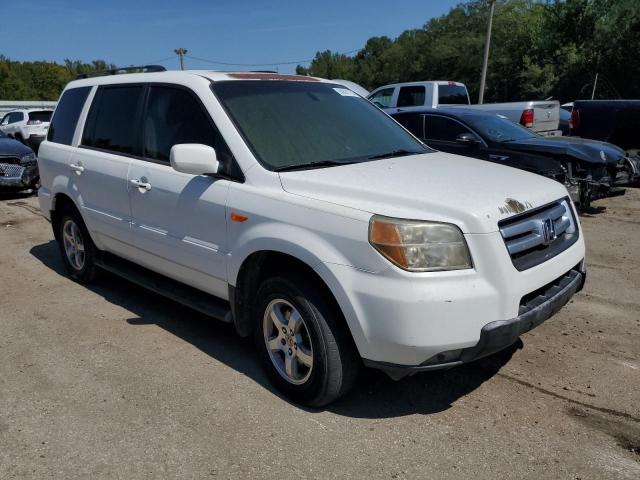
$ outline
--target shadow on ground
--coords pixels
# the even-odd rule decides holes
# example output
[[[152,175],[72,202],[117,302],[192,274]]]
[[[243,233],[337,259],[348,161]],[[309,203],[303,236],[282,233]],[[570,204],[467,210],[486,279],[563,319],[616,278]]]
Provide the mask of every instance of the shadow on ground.
[[[30,197],[34,195],[34,191],[18,191],[4,190],[0,190],[0,201],[12,200],[23,199]]]
[[[455,401],[473,391],[493,376],[508,362],[515,351],[523,346],[520,341],[504,351],[476,362],[449,370],[423,373],[395,382],[379,371],[364,368],[358,381],[351,393],[324,409],[340,415],[361,418],[386,418],[417,414],[430,414],[447,410]],[[233,326],[219,322],[113,275],[105,273],[97,283],[86,287],[111,303],[124,308],[136,315],[127,320],[132,329],[139,325],[154,324],[189,343],[208,355],[249,377],[262,386],[277,395],[269,383],[258,362],[251,339],[243,339],[237,336]],[[62,276],[66,275],[56,242],[50,242],[32,247],[30,253],[47,267]]]

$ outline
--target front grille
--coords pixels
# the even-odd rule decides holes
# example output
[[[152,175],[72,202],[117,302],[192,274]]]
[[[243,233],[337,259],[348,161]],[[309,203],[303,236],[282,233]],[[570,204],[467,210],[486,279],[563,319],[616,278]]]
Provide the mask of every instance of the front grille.
[[[6,156],[0,155],[0,164],[20,164],[22,160],[18,157],[12,155],[8,155]]]
[[[569,199],[565,198],[544,206],[504,220],[498,224],[502,236],[509,254],[515,267],[520,271],[527,269],[544,262],[565,250],[578,240],[579,232]]]
[[[20,165],[12,164],[0,163],[0,177],[12,177],[10,178],[22,177],[24,171],[24,167]]]

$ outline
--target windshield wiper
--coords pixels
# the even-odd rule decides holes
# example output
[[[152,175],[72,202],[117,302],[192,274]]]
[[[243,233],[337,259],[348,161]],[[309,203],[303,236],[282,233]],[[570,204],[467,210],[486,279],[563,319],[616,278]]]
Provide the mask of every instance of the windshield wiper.
[[[371,156],[367,157],[369,161],[370,160],[382,159],[386,158],[404,156],[419,154],[424,152],[409,151],[404,149],[399,149],[393,151],[381,154]]]
[[[319,161],[299,164],[292,164],[278,167],[273,170],[276,172],[290,171],[310,169],[328,167],[351,164],[356,162],[347,161],[321,160],[323,161]]]

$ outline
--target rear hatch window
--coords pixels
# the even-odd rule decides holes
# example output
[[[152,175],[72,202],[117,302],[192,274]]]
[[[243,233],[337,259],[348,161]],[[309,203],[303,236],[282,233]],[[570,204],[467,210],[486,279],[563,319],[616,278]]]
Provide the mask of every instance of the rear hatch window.
[[[35,112],[30,112],[28,113],[29,119],[29,121],[46,123],[44,122],[50,122],[52,115],[53,111],[33,111]]]
[[[449,85],[438,85],[438,104],[442,105],[447,104],[469,104],[469,100],[466,88],[464,85],[447,84]]]

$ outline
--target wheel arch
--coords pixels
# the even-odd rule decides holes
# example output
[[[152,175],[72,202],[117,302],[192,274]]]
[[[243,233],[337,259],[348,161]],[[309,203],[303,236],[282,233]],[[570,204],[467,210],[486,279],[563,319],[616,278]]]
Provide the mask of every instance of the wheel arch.
[[[78,201],[82,199],[79,197],[75,200],[64,191],[59,191],[52,195],[50,207],[50,217],[52,226],[56,240],[59,240],[59,232],[57,226],[60,216],[60,212],[67,208],[75,210],[83,221],[91,239],[95,245],[95,240],[94,236],[89,229],[86,220],[82,214],[81,205],[78,205]]]
[[[245,258],[239,269],[233,286],[230,282],[230,293],[229,298],[233,313],[236,329],[239,335],[244,337],[249,336],[253,333],[253,325],[255,298],[258,288],[264,280],[276,274],[302,276],[323,291],[327,298],[333,302],[343,321],[356,348],[358,343],[355,339],[361,336],[360,324],[355,320],[351,306],[345,299],[343,292],[335,292],[330,286],[336,283],[329,277],[330,271],[322,267],[323,263],[319,261],[314,265],[290,252],[279,250],[259,250],[253,252]]]

